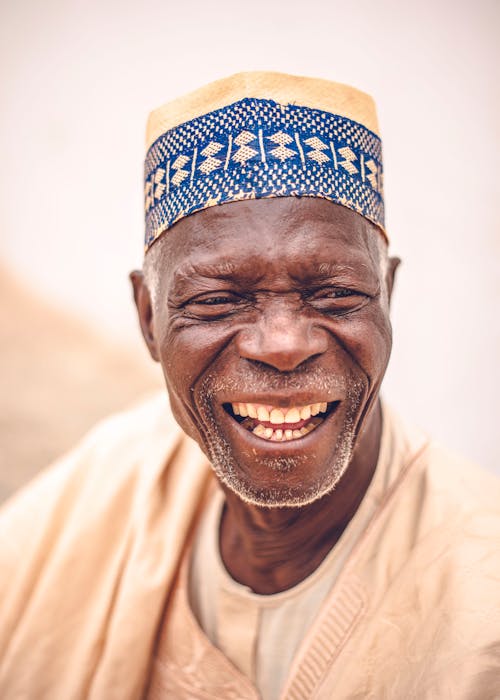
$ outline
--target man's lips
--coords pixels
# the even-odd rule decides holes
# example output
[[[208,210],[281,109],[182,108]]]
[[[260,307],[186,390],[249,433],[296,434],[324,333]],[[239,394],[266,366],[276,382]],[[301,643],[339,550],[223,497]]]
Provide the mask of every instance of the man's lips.
[[[287,408],[281,408],[271,403],[233,402],[224,403],[223,406],[226,412],[245,429],[252,433],[257,437],[267,441],[278,442],[286,442],[300,439],[318,427],[330,415],[335,411],[340,402],[336,401],[329,402],[324,401],[308,404],[291,406]]]

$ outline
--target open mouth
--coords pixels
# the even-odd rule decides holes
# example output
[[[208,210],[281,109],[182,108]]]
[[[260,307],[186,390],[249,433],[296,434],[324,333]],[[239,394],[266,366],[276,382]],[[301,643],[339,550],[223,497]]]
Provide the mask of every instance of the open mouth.
[[[237,403],[223,403],[224,410],[244,428],[259,438],[275,442],[282,442],[300,439],[316,429],[330,415],[336,410],[341,401],[322,402],[298,406],[294,406],[284,409],[269,404]]]

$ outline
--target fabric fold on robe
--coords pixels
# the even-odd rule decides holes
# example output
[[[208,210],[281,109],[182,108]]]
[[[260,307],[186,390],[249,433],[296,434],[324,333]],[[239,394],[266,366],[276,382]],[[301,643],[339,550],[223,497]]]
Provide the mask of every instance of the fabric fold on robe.
[[[187,564],[187,548],[213,482],[212,470],[196,444],[182,433],[171,416],[166,397],[160,396],[102,423],[75,449],[10,500],[0,514],[0,698],[48,700],[133,700],[155,694],[156,681],[175,689],[160,698],[256,698],[258,693],[203,635],[190,611],[178,566]],[[500,491],[498,480],[405,427],[383,406],[383,418],[390,427],[391,482],[377,512],[356,545],[296,655],[281,700],[378,700],[383,697],[392,700],[492,700],[500,695]],[[155,652],[160,666],[169,669],[167,676],[151,674]],[[222,679],[231,693],[219,692]]]
[[[0,697],[69,700],[75,698],[105,699],[139,698],[143,694],[160,616],[187,537],[196,519],[196,511],[212,470],[194,442],[184,435],[169,412],[166,396],[155,397],[142,406],[102,422],[74,451],[44,472],[3,507],[0,522]]]

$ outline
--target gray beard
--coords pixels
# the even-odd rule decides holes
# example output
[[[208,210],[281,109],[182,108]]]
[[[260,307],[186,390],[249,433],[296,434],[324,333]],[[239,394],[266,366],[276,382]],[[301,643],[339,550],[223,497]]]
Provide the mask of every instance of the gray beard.
[[[355,418],[359,411],[363,389],[362,382],[354,378],[349,382],[346,394],[347,409],[343,425],[337,436],[333,458],[327,469],[319,476],[317,481],[300,492],[295,489],[287,488],[285,481],[275,487],[263,489],[257,488],[240,477],[242,472],[229,444],[221,433],[212,408],[215,397],[221,390],[220,384],[207,375],[200,389],[201,404],[199,408],[208,429],[203,431],[207,452],[213,469],[220,482],[247,503],[266,508],[302,507],[310,504],[334,490],[350,463],[354,447],[356,431]],[[305,457],[295,457],[267,458],[262,461],[263,465],[278,475],[284,476],[305,465]],[[326,375],[320,370],[315,370],[307,375],[307,381],[302,377],[299,384],[303,388],[308,384],[328,390],[338,388],[339,381]],[[282,376],[278,381],[283,384]],[[262,385],[261,378],[258,385]],[[222,388],[227,391],[226,385]]]

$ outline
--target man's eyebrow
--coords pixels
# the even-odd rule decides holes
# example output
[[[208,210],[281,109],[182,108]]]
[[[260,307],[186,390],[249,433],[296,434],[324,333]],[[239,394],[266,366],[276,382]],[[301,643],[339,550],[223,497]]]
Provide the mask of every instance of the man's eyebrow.
[[[189,279],[194,275],[202,277],[215,278],[228,278],[233,276],[236,271],[236,266],[231,262],[227,260],[223,260],[215,262],[204,262],[192,263],[179,267],[174,274],[174,279]]]
[[[224,260],[212,263],[200,263],[193,266],[195,272],[201,276],[208,277],[217,277],[224,278],[233,276],[236,271],[236,265],[228,260]]]
[[[172,282],[172,291],[175,290],[175,294],[183,294],[192,288],[194,280],[199,284],[203,284],[203,281],[214,280],[230,280],[234,278],[237,270],[236,265],[229,261],[225,260],[211,262],[201,262],[185,264],[176,269],[173,275]]]
[[[353,267],[345,264],[340,264],[335,262],[331,262],[321,262],[318,266],[317,271],[321,276],[328,277],[334,277],[340,274],[350,273],[354,272]]]
[[[304,277],[319,278],[326,279],[344,277],[355,275],[359,275],[361,267],[362,268],[369,271],[369,265],[363,262],[358,262],[354,265],[332,261],[324,261],[315,266],[313,264],[305,266],[302,273]]]

